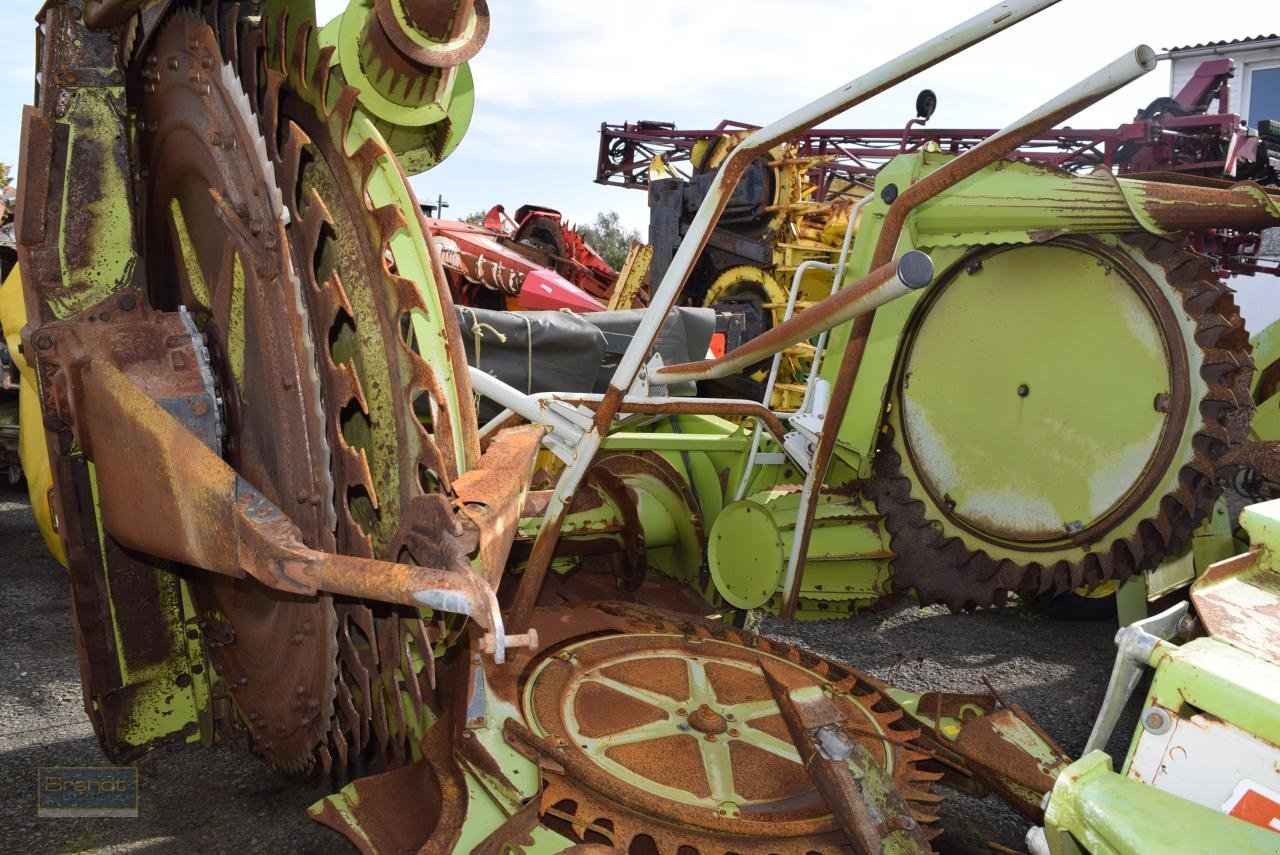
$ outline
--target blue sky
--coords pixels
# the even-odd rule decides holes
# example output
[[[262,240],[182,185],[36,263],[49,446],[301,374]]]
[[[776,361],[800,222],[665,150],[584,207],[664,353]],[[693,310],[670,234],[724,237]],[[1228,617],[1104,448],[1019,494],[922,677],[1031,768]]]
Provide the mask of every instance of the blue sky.
[[[914,0],[909,4],[879,0],[699,0],[490,0],[492,37],[473,63],[478,105],[470,134],[447,163],[413,181],[423,201],[443,195],[457,217],[501,201],[511,209],[527,201],[559,207],[575,220],[589,219],[599,210],[617,209],[633,227],[647,223],[644,193],[592,184],[600,122],[645,119],[671,120],[688,127],[708,127],[725,117],[763,124],[988,5],[970,0]],[[1267,0],[1236,0],[1229,15],[1208,15],[1203,0],[1173,0],[1155,3],[1067,0],[836,120],[846,126],[900,126],[909,118],[916,90],[929,86],[941,97],[933,125],[997,126],[1019,116],[1143,40],[1155,47],[1248,35],[1279,24]],[[12,163],[16,157],[21,106],[31,99],[33,20],[39,0],[3,0],[0,27],[7,35],[0,103],[0,161]],[[1082,115],[1075,124],[1117,125],[1168,87],[1168,65],[1163,63],[1155,72]],[[346,5],[341,0],[319,0],[319,17],[324,21]]]
[[[559,208],[576,221],[588,220],[601,210],[618,210],[627,224],[643,230],[648,219],[644,193],[593,184],[599,123],[643,119],[672,120],[685,127],[709,127],[723,118],[764,123],[831,89],[989,5],[981,0],[790,0],[784,3],[748,0],[491,0],[491,39],[473,62],[478,106],[469,135],[448,162],[412,181],[424,202],[442,194],[456,217],[502,202],[511,209],[530,201]],[[910,117],[916,91],[927,86],[940,95],[933,126],[996,127],[1018,117],[1143,41],[1156,48],[1253,35],[1280,29],[1273,0],[1232,0],[1229,14],[1210,14],[1214,7],[1201,0],[1095,2],[1091,0],[1067,0],[835,120],[834,125],[899,127]],[[31,98],[33,21],[40,0],[3,0],[0,22],[8,42],[0,94],[0,161],[12,163],[16,156],[21,106]],[[1168,63],[1076,118],[1075,126],[1116,126],[1168,88]],[[345,6],[344,0],[318,0],[322,22]]]

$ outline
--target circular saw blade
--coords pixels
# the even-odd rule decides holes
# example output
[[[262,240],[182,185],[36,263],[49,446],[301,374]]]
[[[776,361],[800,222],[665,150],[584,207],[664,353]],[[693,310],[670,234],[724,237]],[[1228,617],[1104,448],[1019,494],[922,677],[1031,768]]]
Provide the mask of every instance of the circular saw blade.
[[[330,462],[310,327],[284,229],[289,218],[250,105],[222,54],[214,31],[195,15],[177,12],[163,25],[142,62],[139,152],[144,168],[143,193],[151,300],[162,308],[186,307],[207,339],[227,414],[226,456],[238,472],[290,515],[311,547],[333,549]],[[252,736],[254,748],[280,770],[292,773],[309,771],[329,729],[337,676],[336,612],[329,596],[302,598],[274,592],[251,578],[235,580],[199,573],[190,579],[210,655]]]

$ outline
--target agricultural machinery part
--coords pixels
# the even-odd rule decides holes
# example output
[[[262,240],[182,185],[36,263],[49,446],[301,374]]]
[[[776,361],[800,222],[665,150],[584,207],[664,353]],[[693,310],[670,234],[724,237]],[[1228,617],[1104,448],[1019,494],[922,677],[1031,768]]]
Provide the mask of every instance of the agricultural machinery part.
[[[676,383],[717,369],[698,360],[666,365],[655,346],[736,185],[785,140],[1053,4],[1053,0],[1004,1],[723,151],[688,234],[653,290],[603,393],[527,394],[468,364],[445,271],[406,176],[445,158],[464,132],[473,102],[466,62],[486,37],[489,11],[481,0],[358,0],[322,29],[308,0],[218,3],[51,0],[41,10],[39,103],[25,112],[17,236],[25,307],[22,353],[29,358],[72,591],[87,711],[107,755],[124,762],[169,739],[212,743],[243,727],[254,750],[283,773],[318,772],[345,786],[313,810],[367,851],[563,851],[571,847],[677,852],[926,851],[938,828],[936,781],[997,790],[1031,817],[1066,757],[1013,707],[970,697],[900,693],[850,668],[731,627],[716,584],[787,611],[812,601],[853,609],[915,587],[927,598],[983,606],[1012,590],[1134,570],[1072,555],[1035,574],[1005,557],[993,572],[943,563],[929,576],[902,544],[902,515],[868,486],[901,342],[931,338],[911,309],[952,294],[952,280],[982,260],[999,280],[1004,255],[1077,252],[1106,261],[1137,294],[1145,274],[1188,290],[1181,331],[1195,336],[1205,390],[1143,396],[1180,437],[1170,466],[1158,468],[1137,515],[1168,543],[1195,519],[1213,467],[1247,423],[1249,368],[1234,307],[1169,236],[1215,226],[1252,227],[1280,221],[1275,202],[1257,187],[1190,186],[1103,176],[1082,178],[1003,159],[1022,140],[1146,70],[1150,52],[1143,47],[964,155],[908,154],[884,170],[848,251],[830,294],[724,360],[767,359],[811,335],[828,336],[802,415],[788,420],[756,401],[678,397]],[[774,524],[773,559],[739,578],[730,558],[709,567],[708,542],[764,515]],[[958,535],[928,555],[964,560],[971,546]],[[479,428],[476,393],[508,410]]]

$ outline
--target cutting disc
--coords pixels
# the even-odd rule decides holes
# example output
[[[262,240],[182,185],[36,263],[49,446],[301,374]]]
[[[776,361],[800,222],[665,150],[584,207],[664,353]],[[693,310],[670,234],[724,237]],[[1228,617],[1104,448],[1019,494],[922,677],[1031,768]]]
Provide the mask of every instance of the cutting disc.
[[[172,310],[186,306],[207,339],[226,412],[225,456],[244,477],[290,515],[311,547],[333,549],[330,464],[309,322],[285,233],[287,216],[255,117],[212,29],[194,14],[174,14],[155,38],[143,65],[139,118],[149,277],[154,305]],[[330,597],[295,597],[272,591],[251,578],[237,581],[201,572],[190,577],[209,652],[253,738],[254,747],[282,772],[308,771],[328,731],[337,673],[336,615]]]

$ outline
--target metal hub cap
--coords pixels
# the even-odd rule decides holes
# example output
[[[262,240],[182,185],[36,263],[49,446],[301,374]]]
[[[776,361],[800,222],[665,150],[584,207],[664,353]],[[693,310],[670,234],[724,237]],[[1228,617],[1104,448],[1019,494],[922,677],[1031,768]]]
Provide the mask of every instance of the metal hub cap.
[[[885,723],[850,694],[840,694],[832,683],[804,667],[760,651],[711,639],[692,639],[682,635],[626,634],[581,641],[544,660],[529,678],[524,695],[527,716],[534,730],[574,756],[573,775],[596,792],[667,822],[721,830],[725,821],[760,823],[752,832],[775,836],[822,832],[836,828],[830,812],[811,782],[758,664],[762,657],[778,662],[833,694],[875,760],[892,776],[899,762]]]
[[[729,720],[734,716],[731,712],[727,718],[711,709],[708,704],[703,704],[687,716],[688,727],[708,735],[716,735],[725,733],[729,728]]]

